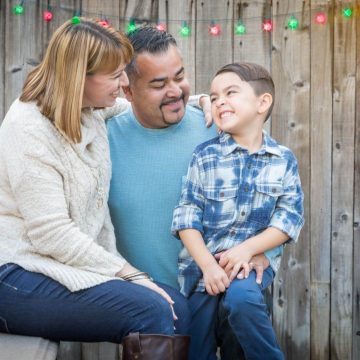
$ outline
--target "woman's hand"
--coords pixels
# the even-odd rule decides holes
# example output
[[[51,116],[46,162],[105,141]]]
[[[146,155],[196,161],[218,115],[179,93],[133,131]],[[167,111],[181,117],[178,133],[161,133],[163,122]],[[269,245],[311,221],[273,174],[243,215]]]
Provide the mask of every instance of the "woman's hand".
[[[156,292],[162,296],[169,303],[172,310],[174,320],[178,319],[174,311],[173,306],[174,302],[168,294],[161,288],[152,281],[149,279],[141,279],[137,280],[133,280],[132,282],[139,285],[146,287]],[[140,271],[128,263],[127,262],[124,266],[115,276],[122,278],[127,276],[128,275],[138,272]]]
[[[174,310],[173,306],[174,302],[170,296],[166,293],[166,291],[161,288],[152,281],[148,279],[143,279],[139,280],[135,280],[131,282],[148,288],[154,291],[161,295],[170,305],[173,315],[174,320],[176,320],[178,319],[174,311]]]

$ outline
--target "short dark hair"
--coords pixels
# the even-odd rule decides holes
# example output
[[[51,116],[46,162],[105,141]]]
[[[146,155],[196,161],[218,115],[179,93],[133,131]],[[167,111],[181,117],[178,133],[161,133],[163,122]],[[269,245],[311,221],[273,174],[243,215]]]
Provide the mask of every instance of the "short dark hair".
[[[275,87],[271,76],[269,72],[263,67],[257,64],[253,63],[232,63],[224,66],[218,70],[215,76],[227,72],[231,72],[236,74],[243,81],[247,82],[253,89],[256,95],[259,96],[265,93],[268,93],[272,95],[273,101],[268,111],[265,121],[270,117],[274,105],[275,95]]]
[[[126,34],[133,47],[134,51],[134,55],[130,63],[126,67],[126,72],[130,80],[133,80],[136,75],[138,75],[138,71],[136,65],[136,58],[140,53],[145,52],[152,54],[162,53],[167,51],[171,45],[177,46],[176,41],[172,35],[164,31],[161,31],[152,26],[147,25],[138,28],[136,30]]]

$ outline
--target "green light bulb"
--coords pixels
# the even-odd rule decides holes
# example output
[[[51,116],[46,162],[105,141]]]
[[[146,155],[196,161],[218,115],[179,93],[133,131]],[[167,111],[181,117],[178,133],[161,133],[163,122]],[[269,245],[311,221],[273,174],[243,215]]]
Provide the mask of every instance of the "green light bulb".
[[[287,25],[289,29],[294,30],[298,29],[299,23],[297,19],[293,16],[289,19],[289,20]]]
[[[235,33],[238,35],[242,35],[246,33],[246,28],[244,24],[240,22],[236,25],[235,29]]]
[[[343,11],[343,16],[348,18],[352,16],[353,12],[351,8],[344,8]]]
[[[191,35],[191,31],[186,22],[184,22],[180,30],[180,35],[184,37],[189,37]]]
[[[19,15],[23,14],[24,10],[24,7],[20,4],[19,4],[15,6],[14,5],[13,10],[14,14]]]
[[[137,27],[134,20],[131,20],[129,24],[128,23],[127,32],[130,33],[134,32],[137,28]]]

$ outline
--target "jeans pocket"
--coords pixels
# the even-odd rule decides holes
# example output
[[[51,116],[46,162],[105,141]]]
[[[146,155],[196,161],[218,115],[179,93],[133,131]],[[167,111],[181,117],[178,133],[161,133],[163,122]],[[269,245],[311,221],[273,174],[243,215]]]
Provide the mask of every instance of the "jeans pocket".
[[[0,316],[0,333],[10,333],[8,328],[6,319],[4,319],[4,318]]]
[[[0,283],[15,267],[16,269],[17,265],[12,263],[8,263],[1,266],[0,267]]]

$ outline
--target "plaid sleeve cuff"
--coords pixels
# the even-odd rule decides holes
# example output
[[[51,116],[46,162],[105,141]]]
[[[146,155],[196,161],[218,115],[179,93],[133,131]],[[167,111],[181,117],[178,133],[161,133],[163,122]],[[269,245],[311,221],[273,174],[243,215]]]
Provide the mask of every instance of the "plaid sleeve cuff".
[[[282,245],[281,245],[277,247],[267,251],[266,250],[264,254],[269,261],[270,263],[271,268],[273,269],[275,273],[279,270],[284,246]]]
[[[176,207],[174,211],[172,224],[171,229],[172,234],[177,237],[180,230],[189,229],[193,229],[197,230],[203,234],[202,215],[202,211],[197,208],[197,207],[189,205],[182,205]]]
[[[296,242],[299,236],[302,227],[304,223],[303,217],[296,213],[292,213],[284,210],[277,210],[273,215],[269,224],[269,227],[273,227],[283,232],[289,236],[289,241],[288,239],[287,243]]]

